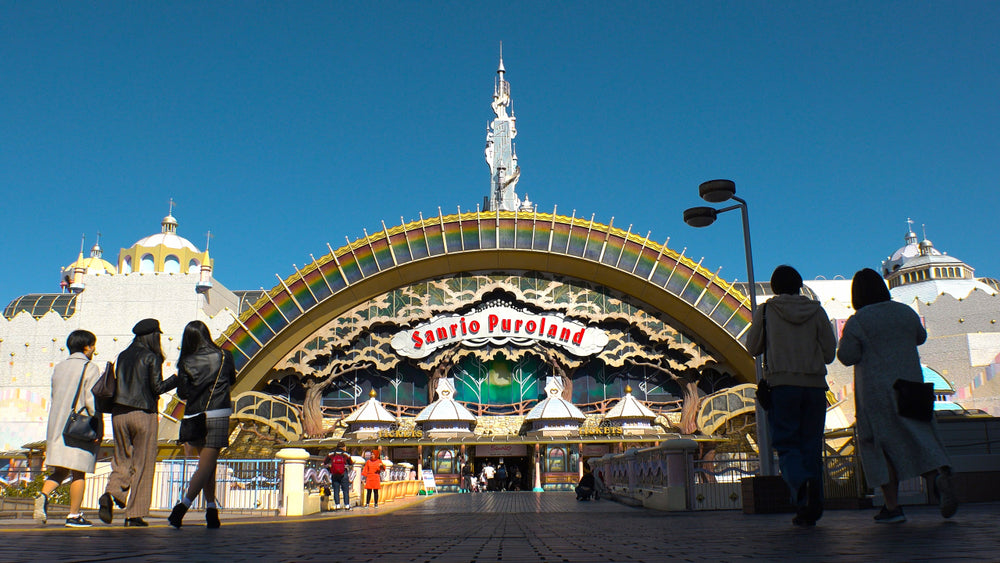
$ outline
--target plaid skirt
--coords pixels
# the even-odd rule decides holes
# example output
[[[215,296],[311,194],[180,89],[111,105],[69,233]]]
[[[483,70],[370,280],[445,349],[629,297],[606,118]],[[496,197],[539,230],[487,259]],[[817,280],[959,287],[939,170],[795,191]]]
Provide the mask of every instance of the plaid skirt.
[[[191,445],[198,447],[206,447],[222,449],[229,446],[230,420],[230,416],[224,416],[220,417],[212,417],[206,418],[206,427],[207,431],[205,439],[191,442]]]

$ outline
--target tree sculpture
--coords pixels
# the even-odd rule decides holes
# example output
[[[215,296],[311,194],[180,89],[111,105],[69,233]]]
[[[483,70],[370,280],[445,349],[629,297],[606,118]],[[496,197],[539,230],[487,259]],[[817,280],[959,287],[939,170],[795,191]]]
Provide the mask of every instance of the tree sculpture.
[[[682,408],[680,428],[683,433],[691,434],[697,431],[697,410],[699,402],[699,393],[698,386],[701,376],[701,368],[713,359],[703,354],[698,346],[690,342],[686,342],[673,330],[645,335],[632,332],[612,331],[608,346],[597,356],[610,366],[623,366],[627,364],[655,370],[679,386],[682,396]],[[661,339],[652,341],[648,336],[654,336]]]
[[[454,364],[453,357],[456,351],[453,350],[443,353],[439,358],[439,362],[430,375],[427,387],[428,399],[428,404],[432,403],[435,399],[434,395],[437,388],[437,383],[442,377],[446,377],[448,373]]]

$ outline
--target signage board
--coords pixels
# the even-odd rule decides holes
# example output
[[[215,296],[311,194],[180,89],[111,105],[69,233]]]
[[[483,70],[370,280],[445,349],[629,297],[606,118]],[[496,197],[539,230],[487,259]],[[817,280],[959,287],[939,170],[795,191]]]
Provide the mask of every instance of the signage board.
[[[433,470],[427,469],[422,469],[422,479],[423,485],[425,490],[436,490],[437,485],[436,484],[434,475]]]
[[[481,444],[476,446],[475,457],[490,457],[494,458],[509,457],[522,457],[527,455],[527,444]]]
[[[600,352],[607,345],[609,338],[606,332],[596,327],[590,327],[557,313],[537,314],[500,304],[493,304],[464,315],[440,315],[414,327],[397,333],[392,337],[391,344],[395,351],[404,356],[417,359],[424,358],[441,348],[459,343],[471,347],[479,347],[487,344],[498,345],[512,344],[520,346],[530,346],[540,341],[560,346],[577,356],[589,356]]]

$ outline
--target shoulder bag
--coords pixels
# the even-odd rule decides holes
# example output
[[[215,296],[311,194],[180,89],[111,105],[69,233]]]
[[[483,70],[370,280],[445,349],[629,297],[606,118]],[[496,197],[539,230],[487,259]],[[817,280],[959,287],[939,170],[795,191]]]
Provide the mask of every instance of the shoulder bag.
[[[115,365],[111,362],[107,362],[104,372],[94,385],[92,391],[98,412],[107,413],[111,412],[115,403],[116,389],[117,384],[116,380]]]
[[[757,384],[756,397],[758,403],[763,410],[770,410],[773,404],[772,393],[771,387],[767,380],[762,378]],[[767,359],[767,351],[768,345],[766,327],[766,303],[762,306],[762,336],[764,343],[764,351],[762,355],[762,370],[766,370],[768,366]]]
[[[190,417],[186,416],[182,418],[179,430],[178,443],[198,442],[204,439],[207,434],[207,415],[204,411]],[[208,400],[206,403],[206,410],[210,404],[211,400],[225,361],[225,354],[222,353],[220,359],[220,367],[212,386]]]
[[[903,417],[926,422],[932,421],[934,406],[934,391],[932,383],[920,383],[902,379],[898,379],[893,383],[897,405],[898,414]]]
[[[83,367],[74,400],[73,407],[64,426],[63,433],[63,439],[67,446],[89,449],[103,438],[103,416],[96,413],[91,413],[85,405],[82,409],[77,409],[82,389],[83,380],[90,361],[88,360]]]

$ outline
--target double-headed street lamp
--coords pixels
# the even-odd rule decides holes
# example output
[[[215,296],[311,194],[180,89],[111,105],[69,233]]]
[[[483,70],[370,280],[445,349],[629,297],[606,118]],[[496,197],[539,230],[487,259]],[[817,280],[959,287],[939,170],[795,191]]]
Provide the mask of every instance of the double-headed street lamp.
[[[755,312],[757,306],[755,280],[753,268],[747,202],[735,195],[736,189],[735,184],[732,180],[718,179],[702,183],[699,187],[699,193],[702,199],[709,203],[717,204],[732,200],[738,203],[719,209],[704,206],[689,208],[683,212],[683,219],[687,225],[698,228],[706,227],[715,222],[718,214],[737,209],[741,209],[751,313]],[[767,426],[766,412],[757,401],[756,408],[757,439],[760,458],[760,470],[763,475],[774,475],[771,442]],[[761,359],[755,356],[755,369],[757,383],[763,379]]]

